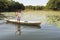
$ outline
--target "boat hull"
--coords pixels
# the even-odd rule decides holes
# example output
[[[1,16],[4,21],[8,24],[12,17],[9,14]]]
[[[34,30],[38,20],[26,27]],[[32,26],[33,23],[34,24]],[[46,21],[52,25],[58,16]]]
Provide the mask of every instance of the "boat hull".
[[[6,22],[11,23],[13,23],[23,25],[34,26],[40,26],[41,23],[40,22],[32,21],[22,21],[18,22],[17,20],[13,20],[9,19],[10,20],[6,20]]]

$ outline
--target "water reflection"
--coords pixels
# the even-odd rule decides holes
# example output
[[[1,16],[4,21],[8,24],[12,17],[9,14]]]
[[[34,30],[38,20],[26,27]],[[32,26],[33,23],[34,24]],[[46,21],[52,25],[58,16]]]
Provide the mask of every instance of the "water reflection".
[[[15,24],[16,26],[17,31],[16,32],[20,37],[21,35],[21,29],[29,29],[27,30],[36,29],[40,29],[42,27],[40,26],[31,26],[25,25]]]
[[[17,25],[17,31],[18,35],[21,35],[21,27],[18,23]]]
[[[27,29],[29,30],[34,29],[32,30],[36,29],[40,29],[42,27],[40,26],[36,26],[30,25],[32,26],[26,25],[22,25],[19,23],[20,24],[14,23],[6,22],[6,24],[10,24],[15,25],[16,29],[16,32],[20,37],[22,32],[20,31],[23,29]]]

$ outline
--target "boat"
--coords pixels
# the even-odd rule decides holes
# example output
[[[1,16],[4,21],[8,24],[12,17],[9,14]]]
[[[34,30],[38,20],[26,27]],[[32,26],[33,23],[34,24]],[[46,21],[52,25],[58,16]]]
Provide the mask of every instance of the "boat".
[[[14,23],[22,25],[34,26],[40,26],[41,22],[37,21],[22,21],[18,22],[17,20],[11,19],[5,19],[6,22],[10,23]]]

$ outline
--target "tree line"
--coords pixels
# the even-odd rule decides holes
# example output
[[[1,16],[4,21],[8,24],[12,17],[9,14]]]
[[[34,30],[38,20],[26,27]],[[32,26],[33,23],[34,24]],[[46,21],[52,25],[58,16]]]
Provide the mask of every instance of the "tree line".
[[[49,0],[46,6],[34,6],[30,5],[25,7],[27,9],[38,10],[43,10],[45,9],[50,10],[48,9],[53,10],[60,10],[60,0]]]
[[[19,10],[24,10],[25,8],[25,7],[22,3],[16,2],[12,0],[0,0],[0,12],[7,12]]]
[[[49,10],[47,9],[56,10],[60,10],[60,0],[49,0],[46,6],[34,6],[30,5],[28,6],[24,6],[22,3],[16,2],[12,0],[0,0],[0,12],[4,12],[5,11],[9,12],[19,10],[29,9],[34,10],[41,10],[45,9]]]
[[[36,6],[28,5],[30,6],[25,6],[25,9],[36,10],[43,10],[44,8],[44,6]]]

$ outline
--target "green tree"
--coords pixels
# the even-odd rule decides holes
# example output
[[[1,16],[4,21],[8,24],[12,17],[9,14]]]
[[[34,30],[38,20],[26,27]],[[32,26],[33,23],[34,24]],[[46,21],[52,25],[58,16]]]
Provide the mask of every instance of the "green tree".
[[[25,8],[24,5],[19,3],[20,2],[13,2],[15,1],[11,2],[8,6],[9,7],[8,10],[11,11],[22,10],[26,9]]]
[[[22,4],[18,2],[16,2],[12,0],[0,0],[0,12],[9,11],[21,10],[24,10],[25,8],[26,7]]]
[[[0,12],[2,12],[6,10],[8,6],[7,5],[7,0],[0,0]]]
[[[48,2],[46,7],[49,9],[58,10],[60,9],[60,0],[49,0],[49,2]]]

